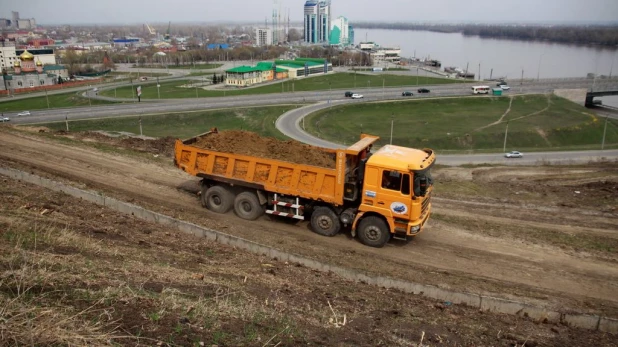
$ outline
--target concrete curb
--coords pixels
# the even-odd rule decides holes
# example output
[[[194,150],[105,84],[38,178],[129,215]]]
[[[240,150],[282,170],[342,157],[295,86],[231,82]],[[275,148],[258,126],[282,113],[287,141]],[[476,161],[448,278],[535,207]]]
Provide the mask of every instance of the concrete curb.
[[[618,334],[618,319],[607,317],[577,313],[563,313],[521,302],[470,293],[457,292],[430,285],[416,283],[380,276],[371,275],[358,271],[324,263],[305,257],[281,251],[275,248],[206,228],[145,209],[139,206],[121,201],[96,192],[83,190],[18,170],[0,167],[0,174],[11,178],[40,186],[58,192],[62,192],[77,198],[104,206],[116,211],[134,216],[140,219],[174,228],[183,232],[248,251],[252,253],[266,256],[278,261],[297,263],[312,269],[325,272],[332,272],[346,279],[392,289],[397,289],[405,292],[455,304],[462,304],[485,311],[496,312],[527,317],[539,322],[561,323],[576,327]]]

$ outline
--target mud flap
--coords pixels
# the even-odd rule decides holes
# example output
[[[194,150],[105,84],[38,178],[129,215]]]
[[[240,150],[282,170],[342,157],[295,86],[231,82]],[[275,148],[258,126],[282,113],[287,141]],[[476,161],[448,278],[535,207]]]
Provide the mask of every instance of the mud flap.
[[[267,204],[268,201],[267,198],[266,194],[262,191],[260,190],[256,190],[256,194],[258,198],[260,204],[263,205]]]

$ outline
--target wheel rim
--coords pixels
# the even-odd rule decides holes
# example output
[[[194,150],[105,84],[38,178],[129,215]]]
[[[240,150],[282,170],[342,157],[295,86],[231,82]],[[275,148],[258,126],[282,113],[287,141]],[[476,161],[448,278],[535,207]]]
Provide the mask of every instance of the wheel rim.
[[[211,204],[215,206],[220,206],[222,204],[222,200],[220,196],[216,195],[212,195],[210,200]]]
[[[368,240],[373,241],[377,241],[379,240],[381,235],[381,231],[378,227],[374,226],[370,226],[365,229],[365,235]]]
[[[320,229],[325,230],[329,230],[332,226],[333,224],[331,219],[327,216],[319,216],[317,219],[317,225]]]
[[[246,213],[250,213],[252,211],[252,207],[250,203],[247,201],[242,201],[240,205],[241,210]]]

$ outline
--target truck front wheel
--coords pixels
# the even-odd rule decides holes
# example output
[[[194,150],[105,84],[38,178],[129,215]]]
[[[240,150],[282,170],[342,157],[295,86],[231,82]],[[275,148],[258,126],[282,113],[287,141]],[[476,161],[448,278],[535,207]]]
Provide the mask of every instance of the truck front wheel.
[[[368,216],[361,220],[357,229],[357,233],[359,238],[362,243],[368,246],[372,247],[381,248],[389,241],[390,237],[390,232],[388,226],[385,221],[380,218],[373,216]]]
[[[264,214],[264,207],[260,203],[258,197],[254,193],[246,191],[239,194],[236,198],[234,202],[234,209],[237,215],[241,218],[247,220],[254,220]]]
[[[234,200],[234,195],[229,190],[222,186],[213,186],[206,189],[206,186],[203,186],[203,190],[201,198],[202,205],[208,209],[214,212],[223,214],[228,212],[231,208],[233,204]]]
[[[331,237],[339,233],[341,226],[339,219],[332,209],[322,206],[318,206],[320,207],[315,207],[311,217],[311,226],[313,231],[318,234]]]

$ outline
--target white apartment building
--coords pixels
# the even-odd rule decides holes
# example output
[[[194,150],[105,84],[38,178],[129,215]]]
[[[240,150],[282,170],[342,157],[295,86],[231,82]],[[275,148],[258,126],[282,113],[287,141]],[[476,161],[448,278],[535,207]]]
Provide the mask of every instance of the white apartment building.
[[[12,69],[13,65],[18,59],[16,53],[15,42],[4,39],[0,41],[0,69]]]
[[[331,22],[331,36],[329,40],[331,45],[337,45],[346,46],[350,44],[349,31],[349,22],[347,18],[343,16],[339,16],[339,17]]]
[[[273,39],[272,30],[269,28],[256,28],[255,43],[258,46],[268,46],[273,44]]]

